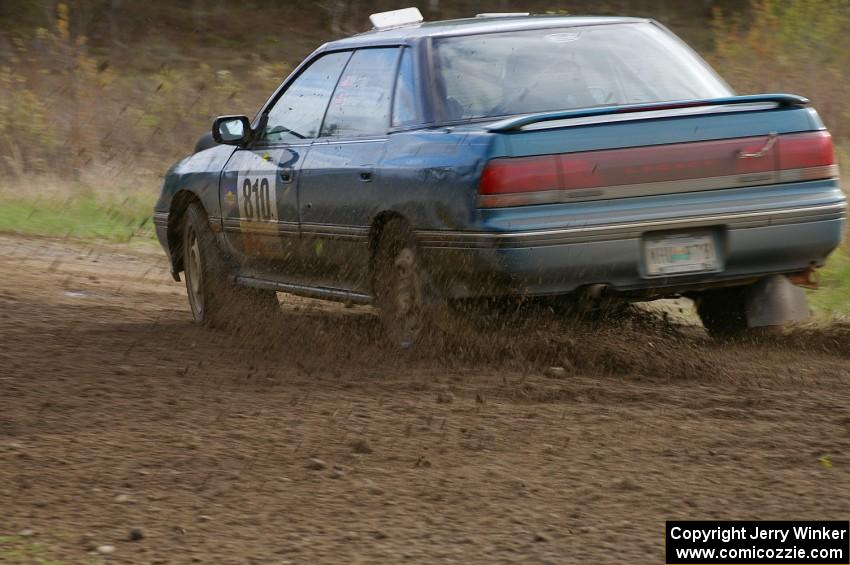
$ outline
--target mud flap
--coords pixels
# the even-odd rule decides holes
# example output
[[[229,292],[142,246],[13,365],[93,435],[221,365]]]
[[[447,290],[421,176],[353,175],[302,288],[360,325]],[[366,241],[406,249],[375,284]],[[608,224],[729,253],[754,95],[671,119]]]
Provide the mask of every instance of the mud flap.
[[[750,287],[747,292],[746,299],[746,314],[748,327],[782,326],[794,323],[804,322],[810,319],[811,313],[803,290],[795,285],[784,275],[772,275],[761,280]]]

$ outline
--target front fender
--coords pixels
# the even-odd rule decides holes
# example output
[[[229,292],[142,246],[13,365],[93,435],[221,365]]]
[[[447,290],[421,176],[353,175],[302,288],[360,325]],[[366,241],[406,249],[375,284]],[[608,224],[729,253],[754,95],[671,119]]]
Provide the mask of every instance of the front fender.
[[[199,201],[210,218],[220,218],[221,212],[219,193],[219,186],[221,171],[235,150],[232,146],[219,145],[184,158],[168,170],[165,176],[160,196],[154,207],[154,220],[157,227],[157,235],[169,258],[173,276],[179,281],[178,273],[182,270],[182,254],[180,248],[180,227],[185,210],[190,202]]]

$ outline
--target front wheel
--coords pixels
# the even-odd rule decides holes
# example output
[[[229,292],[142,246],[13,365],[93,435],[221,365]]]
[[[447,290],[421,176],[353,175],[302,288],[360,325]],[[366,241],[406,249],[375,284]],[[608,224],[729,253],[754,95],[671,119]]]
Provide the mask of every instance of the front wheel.
[[[209,226],[207,215],[199,203],[191,203],[187,209],[183,227],[183,258],[184,276],[190,306],[194,322],[215,327],[229,327],[233,328],[255,321],[258,316],[268,316],[280,311],[275,292],[238,287],[229,281],[229,271],[218,247],[213,233]]]

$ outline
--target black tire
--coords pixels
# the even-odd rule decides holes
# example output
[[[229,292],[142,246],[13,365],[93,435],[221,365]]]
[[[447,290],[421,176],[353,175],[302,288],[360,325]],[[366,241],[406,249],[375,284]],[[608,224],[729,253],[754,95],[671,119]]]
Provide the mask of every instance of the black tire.
[[[748,328],[746,310],[746,296],[748,287],[732,287],[728,288],[706,291],[702,292],[696,299],[698,313],[707,332],[714,338],[720,340],[726,340],[740,338],[748,334]]]
[[[427,295],[428,291],[427,278],[422,267],[414,236],[406,222],[400,219],[392,219],[383,226],[372,264],[372,283],[376,305],[380,310],[381,318],[387,338],[394,345],[401,348],[410,348],[420,341],[430,328],[430,319]]]
[[[257,290],[237,286],[229,280],[230,270],[218,247],[203,207],[194,201],[188,207],[184,217],[182,243],[184,276],[191,312],[195,322],[212,327],[237,328],[256,321],[258,317],[272,316],[280,311],[275,291]]]

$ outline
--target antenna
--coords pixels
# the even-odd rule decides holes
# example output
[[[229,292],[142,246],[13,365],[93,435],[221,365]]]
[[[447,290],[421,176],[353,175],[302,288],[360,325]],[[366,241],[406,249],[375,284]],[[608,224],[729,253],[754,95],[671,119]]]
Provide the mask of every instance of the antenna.
[[[477,18],[487,18],[510,17],[517,17],[528,16],[531,14],[528,12],[498,12],[494,13],[480,13],[475,16]]]

